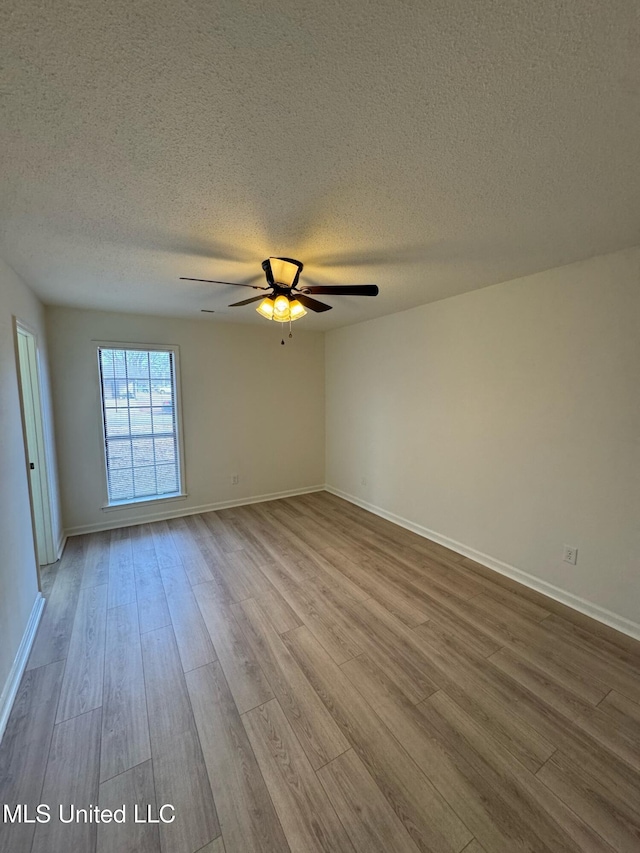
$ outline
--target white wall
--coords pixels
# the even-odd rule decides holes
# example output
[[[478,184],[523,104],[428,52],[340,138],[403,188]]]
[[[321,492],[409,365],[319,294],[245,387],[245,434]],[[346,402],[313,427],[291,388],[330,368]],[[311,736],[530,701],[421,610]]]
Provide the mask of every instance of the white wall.
[[[564,593],[595,606],[579,607],[617,625],[607,610],[636,624],[619,624],[626,630],[640,630],[640,250],[630,250],[559,268],[326,334],[328,485],[526,573]],[[579,547],[577,567],[561,561],[563,543]]]
[[[0,261],[0,693],[4,689],[35,603],[39,596],[36,564],[19,396],[13,322],[14,316],[26,323],[36,332],[38,339],[40,376],[43,407],[46,419],[45,436],[50,454],[50,482],[52,494],[54,539],[60,535],[50,404],[43,307],[35,295],[4,262]]]
[[[294,338],[281,347],[278,326],[265,322],[264,327],[70,309],[55,307],[46,309],[54,396],[64,527],[69,531],[119,525],[136,518],[150,517],[159,512],[178,514],[197,507],[324,484],[324,335],[294,328]],[[96,350],[95,340],[179,345],[184,431],[187,501],[130,507],[115,511],[103,512],[104,494],[103,452]],[[231,486],[231,475],[240,474],[240,485]]]

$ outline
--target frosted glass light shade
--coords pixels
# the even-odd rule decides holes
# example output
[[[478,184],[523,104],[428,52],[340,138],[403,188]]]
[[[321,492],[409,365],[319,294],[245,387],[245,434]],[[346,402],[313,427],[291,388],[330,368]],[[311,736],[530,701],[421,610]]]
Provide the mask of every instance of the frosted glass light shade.
[[[256,311],[264,317],[269,320],[273,319],[274,309],[274,300],[270,298],[265,298],[260,303],[256,309]]]
[[[292,300],[289,305],[290,313],[290,317],[291,321],[298,319],[306,315],[307,312],[301,303],[297,300]]]
[[[285,295],[278,295],[275,300],[274,305],[273,319],[280,322],[284,322],[288,321],[290,317],[289,301]]]

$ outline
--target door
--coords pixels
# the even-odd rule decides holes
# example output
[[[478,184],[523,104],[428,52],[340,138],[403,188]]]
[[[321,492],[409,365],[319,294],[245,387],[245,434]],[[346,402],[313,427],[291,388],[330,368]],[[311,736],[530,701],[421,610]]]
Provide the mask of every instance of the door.
[[[32,511],[38,565],[43,565],[54,562],[57,558],[52,527],[49,482],[48,476],[39,380],[37,344],[35,335],[18,320],[16,326],[20,392]]]

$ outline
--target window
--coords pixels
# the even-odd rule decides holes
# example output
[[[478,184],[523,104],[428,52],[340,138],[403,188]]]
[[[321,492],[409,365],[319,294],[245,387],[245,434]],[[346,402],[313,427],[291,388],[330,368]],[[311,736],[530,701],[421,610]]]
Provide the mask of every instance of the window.
[[[104,432],[108,505],[179,496],[182,492],[178,416],[176,369],[177,350],[173,349],[141,349],[132,347],[100,345],[98,349]]]

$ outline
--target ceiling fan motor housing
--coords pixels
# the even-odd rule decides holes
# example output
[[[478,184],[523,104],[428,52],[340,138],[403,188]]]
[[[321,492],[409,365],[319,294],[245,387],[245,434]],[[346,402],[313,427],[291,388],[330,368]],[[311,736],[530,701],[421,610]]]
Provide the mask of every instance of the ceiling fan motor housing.
[[[303,263],[295,259],[283,257],[271,257],[266,259],[262,263],[262,267],[265,273],[268,284],[273,287],[281,287],[290,289],[296,286],[298,282],[300,274],[303,268]]]

